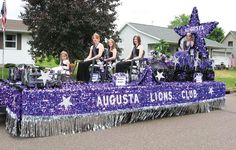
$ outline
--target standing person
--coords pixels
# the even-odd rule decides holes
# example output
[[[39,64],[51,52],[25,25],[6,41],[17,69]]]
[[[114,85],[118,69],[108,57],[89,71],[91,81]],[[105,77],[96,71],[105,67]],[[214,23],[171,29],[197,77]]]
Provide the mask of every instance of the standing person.
[[[234,54],[231,54],[229,60],[230,62],[229,63],[231,68],[235,68],[235,61]]]
[[[104,48],[103,44],[100,43],[100,35],[96,33],[94,33],[92,37],[92,40],[93,44],[90,49],[88,57],[82,62],[79,63],[77,76],[77,80],[80,81],[85,82],[89,82],[90,78],[89,66],[92,64],[93,64],[94,61],[98,60],[102,57],[104,50]]]
[[[119,72],[127,72],[132,63],[130,62],[143,58],[144,52],[143,46],[141,44],[141,40],[140,36],[135,35],[133,38],[133,49],[131,53],[124,61],[120,62],[116,65],[116,70],[117,74]]]

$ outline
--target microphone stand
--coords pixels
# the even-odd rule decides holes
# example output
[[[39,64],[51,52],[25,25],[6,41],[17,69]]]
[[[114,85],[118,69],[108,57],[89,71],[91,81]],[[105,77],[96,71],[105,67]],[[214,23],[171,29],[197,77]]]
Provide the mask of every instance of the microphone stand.
[[[129,82],[131,82],[132,78],[131,79],[132,70],[134,62],[134,60],[131,60],[131,64],[129,74]],[[135,46],[132,51],[132,54],[133,58],[131,59],[135,58]]]
[[[109,62],[105,61],[105,71],[104,69],[105,73],[105,79],[103,80],[108,80],[108,73],[107,75],[108,71],[108,63]],[[105,59],[108,59],[109,57],[109,49],[105,49]]]
[[[92,69],[90,75],[90,82],[92,82],[92,79],[94,71],[94,67],[96,59],[93,59],[92,62]],[[95,57],[97,55],[95,50],[96,48],[94,44],[92,51]]]

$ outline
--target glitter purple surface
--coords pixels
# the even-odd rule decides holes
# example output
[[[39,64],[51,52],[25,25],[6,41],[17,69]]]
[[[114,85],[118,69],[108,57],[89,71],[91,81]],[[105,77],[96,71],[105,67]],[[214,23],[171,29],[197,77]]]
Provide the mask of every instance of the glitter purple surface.
[[[178,27],[174,29],[176,33],[180,35],[180,36],[184,36],[188,33],[193,33],[195,36],[195,40],[197,47],[197,48],[202,55],[202,56],[207,57],[208,55],[207,50],[205,44],[205,40],[204,38],[213,31],[218,24],[218,22],[214,22],[200,23],[199,17],[198,15],[198,11],[196,7],[194,7],[192,12],[189,24],[186,26],[184,26]]]
[[[183,67],[187,67],[192,68],[193,66],[193,65],[190,60],[190,57],[188,51],[178,51],[177,53],[176,51],[175,57],[178,58],[179,62],[179,63],[176,64],[176,67],[181,67],[179,68]]]
[[[11,86],[6,83],[1,83],[1,97],[9,110],[15,114],[19,118],[22,116],[47,116],[66,115],[83,114],[107,112],[119,110],[143,108],[143,107],[154,106],[175,105],[184,103],[199,102],[205,100],[223,97],[225,96],[225,84],[218,82],[205,82],[201,83],[185,82],[164,82],[156,83],[152,75],[150,67],[146,72],[141,81],[136,85],[133,84],[122,87],[117,87],[110,83],[77,84],[69,83],[71,84],[64,84],[63,88],[33,89],[22,88],[17,89],[13,86]],[[64,106],[60,105],[63,101],[63,97],[67,98],[70,97],[71,105],[66,109]],[[213,88],[214,93],[209,93],[209,88]]]

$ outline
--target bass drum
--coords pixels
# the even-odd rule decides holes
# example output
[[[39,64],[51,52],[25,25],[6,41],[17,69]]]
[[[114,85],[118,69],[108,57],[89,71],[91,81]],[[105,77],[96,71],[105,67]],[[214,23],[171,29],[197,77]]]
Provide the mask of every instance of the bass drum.
[[[157,76],[157,72],[162,73],[164,74],[161,74],[165,77],[163,78],[161,78],[160,81],[171,82],[175,81],[174,80],[174,75],[175,71],[173,66],[169,65],[168,64],[164,62],[159,60],[154,60],[156,61],[152,61],[150,65],[151,65],[152,69],[153,75],[155,78],[157,82],[159,82],[158,78],[155,76]]]

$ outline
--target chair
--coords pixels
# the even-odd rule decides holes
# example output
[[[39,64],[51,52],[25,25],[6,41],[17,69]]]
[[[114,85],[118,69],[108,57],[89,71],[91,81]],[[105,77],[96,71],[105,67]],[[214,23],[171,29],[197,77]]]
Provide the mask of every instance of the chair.
[[[142,73],[145,68],[145,67],[147,64],[147,60],[148,59],[144,58],[145,52],[145,50],[141,59],[133,61],[132,60],[129,72],[129,81],[137,80],[138,79],[140,74]]]
[[[60,73],[62,73],[62,81],[64,81],[68,80],[72,78],[72,73],[74,72],[75,66],[77,64],[70,64],[68,69],[64,69],[64,71]]]
[[[101,80],[101,74],[102,70],[100,70],[101,64],[97,64],[97,62],[95,62],[95,59],[92,64],[91,64],[89,68],[90,72],[90,82],[100,82]]]
[[[112,71],[109,70],[112,70],[112,65],[110,65],[105,62],[100,60],[95,62],[90,65],[90,82],[100,82],[111,81],[112,79]]]
[[[70,74],[72,74],[72,71],[73,73],[76,67],[76,64],[70,64],[69,67]]]
[[[109,54],[109,50],[107,49],[106,48],[103,54],[103,59],[97,60],[93,60],[92,64],[90,66],[90,82],[100,82],[111,81],[112,79],[112,71],[110,71],[114,68],[112,67],[114,63],[112,64],[107,64],[109,63],[102,60],[107,59],[110,57]]]

